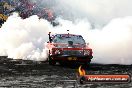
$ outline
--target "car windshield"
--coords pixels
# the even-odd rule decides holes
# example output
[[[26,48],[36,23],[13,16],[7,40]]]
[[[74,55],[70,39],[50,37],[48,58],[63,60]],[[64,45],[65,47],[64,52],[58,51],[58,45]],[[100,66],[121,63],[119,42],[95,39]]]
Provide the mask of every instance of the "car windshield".
[[[53,39],[53,43],[63,43],[68,44],[68,42],[73,42],[73,46],[75,44],[85,44],[85,41],[81,35],[75,35],[61,34],[57,34],[59,35],[55,35],[55,37]]]

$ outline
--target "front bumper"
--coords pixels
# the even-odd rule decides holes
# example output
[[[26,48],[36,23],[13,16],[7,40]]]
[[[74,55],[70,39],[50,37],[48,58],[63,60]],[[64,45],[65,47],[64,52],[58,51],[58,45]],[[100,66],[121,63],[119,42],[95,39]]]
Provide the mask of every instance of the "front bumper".
[[[83,62],[92,61],[90,60],[94,57],[92,56],[86,56],[82,55],[84,56],[80,55],[51,55],[52,60],[57,61],[70,61]]]

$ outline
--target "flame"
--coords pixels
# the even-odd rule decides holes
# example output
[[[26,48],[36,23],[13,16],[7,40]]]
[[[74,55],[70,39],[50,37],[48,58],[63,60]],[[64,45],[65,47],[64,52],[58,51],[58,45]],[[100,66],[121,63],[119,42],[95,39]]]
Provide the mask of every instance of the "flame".
[[[86,72],[82,67],[81,65],[78,70],[79,70],[79,74],[80,76],[84,76],[86,73]]]

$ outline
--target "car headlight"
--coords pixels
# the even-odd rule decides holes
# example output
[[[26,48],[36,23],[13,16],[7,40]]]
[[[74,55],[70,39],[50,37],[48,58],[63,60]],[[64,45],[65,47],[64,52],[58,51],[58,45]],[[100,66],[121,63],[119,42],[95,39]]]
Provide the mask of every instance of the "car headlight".
[[[55,54],[61,54],[61,51],[59,50],[55,50]]]
[[[84,50],[84,55],[90,55],[90,51],[88,50]]]
[[[79,50],[77,54],[82,55],[83,55],[83,53],[81,49],[80,52]]]

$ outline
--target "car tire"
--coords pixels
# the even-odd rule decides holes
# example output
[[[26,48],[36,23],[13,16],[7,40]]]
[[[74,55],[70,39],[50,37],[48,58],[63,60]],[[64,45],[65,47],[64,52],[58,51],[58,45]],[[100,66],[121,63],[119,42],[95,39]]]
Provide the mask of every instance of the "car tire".
[[[52,57],[49,56],[49,65],[56,65],[56,61],[52,60]]]
[[[60,61],[59,60],[59,64],[62,66],[66,65],[65,64],[64,62]]]
[[[90,68],[90,64],[91,60],[89,61],[84,63],[84,68],[88,68],[86,69]]]

